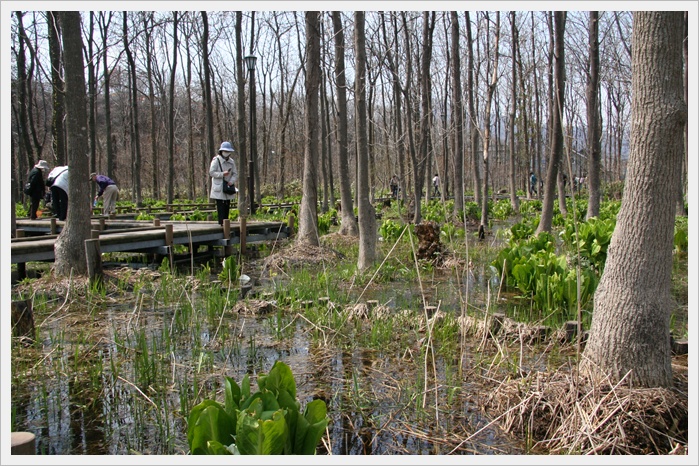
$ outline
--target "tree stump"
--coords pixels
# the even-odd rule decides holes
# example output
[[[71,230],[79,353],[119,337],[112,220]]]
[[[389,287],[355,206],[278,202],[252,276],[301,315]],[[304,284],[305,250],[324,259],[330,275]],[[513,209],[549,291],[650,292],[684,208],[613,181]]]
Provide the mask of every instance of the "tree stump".
[[[35,434],[28,432],[11,432],[11,455],[35,455]]]
[[[434,263],[441,263],[444,249],[440,239],[440,229],[437,223],[432,221],[428,221],[415,225],[415,232],[419,241],[417,254],[417,258],[421,260],[428,260]]]
[[[27,300],[22,300],[12,301],[11,306],[11,317],[12,333],[14,337],[24,340],[28,343],[33,343],[35,339],[35,327],[31,302],[28,298]]]

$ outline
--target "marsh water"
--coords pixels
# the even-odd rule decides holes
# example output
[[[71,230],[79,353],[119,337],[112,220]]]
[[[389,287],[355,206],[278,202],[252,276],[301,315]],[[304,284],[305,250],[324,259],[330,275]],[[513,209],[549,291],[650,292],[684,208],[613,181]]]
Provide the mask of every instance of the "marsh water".
[[[80,289],[72,280],[37,282],[12,291],[33,302],[37,338],[32,345],[12,339],[12,431],[29,431],[36,435],[36,455],[188,455],[187,417],[193,406],[207,398],[223,402],[224,375],[239,381],[248,373],[253,387],[258,374],[267,372],[280,359],[292,369],[301,406],[316,398],[326,402],[330,423],[316,453],[323,455],[444,455],[449,454],[512,455],[533,453],[526,437],[505,432],[486,408],[493,390],[504,380],[532,371],[559,370],[563,361],[574,358],[570,348],[514,342],[512,347],[465,332],[460,323],[465,314],[481,316],[499,312],[511,315],[528,311],[528,304],[506,293],[488,259],[473,252],[474,262],[459,270],[428,268],[416,276],[399,262],[381,267],[391,276],[373,277],[370,283],[355,283],[350,273],[343,282],[328,281],[326,265],[304,268],[293,276],[281,271],[251,271],[254,285],[243,300],[239,284],[222,282],[217,269],[199,268],[171,274],[156,267],[108,269],[106,290]],[[335,271],[342,278],[342,265],[334,263]],[[432,306],[433,320],[427,312],[426,305]]]
[[[71,302],[71,297],[37,291],[33,297],[38,338],[34,346],[13,345],[12,430],[33,432],[36,436],[36,454],[59,455],[187,454],[186,419],[191,407],[206,397],[222,401],[222,383],[224,374],[239,381],[249,373],[253,382],[256,374],[268,371],[277,359],[285,361],[293,370],[301,405],[317,397],[326,401],[330,424],[317,454],[351,455],[374,454],[514,454],[524,452],[522,442],[497,428],[482,410],[479,402],[489,388],[468,362],[480,358],[474,342],[465,341],[458,345],[459,336],[443,336],[455,340],[451,349],[430,354],[424,349],[425,328],[419,329],[420,313],[406,314],[406,318],[384,319],[383,327],[360,317],[333,330],[332,319],[350,319],[327,304],[304,301],[301,307],[277,305],[272,312],[250,313],[232,311],[236,292],[221,291],[220,285],[187,287],[186,277],[177,282],[154,271],[135,291],[122,279],[123,292]],[[460,297],[467,289],[473,302],[484,302],[490,284],[498,283],[486,267],[470,271],[461,286],[448,274],[423,277],[422,293],[413,284],[394,282],[364,290],[362,300],[374,300],[394,314],[406,309],[420,309],[424,296],[446,314],[458,314]],[[259,280],[249,297],[273,296],[274,280]],[[212,311],[212,291],[225,298],[221,312]],[[216,274],[208,277],[216,285]],[[126,272],[132,278],[140,272]]]

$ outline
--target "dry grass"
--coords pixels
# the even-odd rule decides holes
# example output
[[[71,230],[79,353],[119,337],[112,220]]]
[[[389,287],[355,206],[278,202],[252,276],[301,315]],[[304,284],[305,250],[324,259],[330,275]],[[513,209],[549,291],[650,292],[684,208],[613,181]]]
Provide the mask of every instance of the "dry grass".
[[[688,427],[688,397],[685,378],[681,375],[676,377],[676,386],[672,388],[629,388],[621,383],[614,385],[596,386],[581,378],[577,379],[567,368],[551,373],[534,373],[525,378],[503,382],[490,394],[486,403],[486,409],[500,418],[500,424],[507,430],[532,439],[533,450],[556,454],[686,454]]]

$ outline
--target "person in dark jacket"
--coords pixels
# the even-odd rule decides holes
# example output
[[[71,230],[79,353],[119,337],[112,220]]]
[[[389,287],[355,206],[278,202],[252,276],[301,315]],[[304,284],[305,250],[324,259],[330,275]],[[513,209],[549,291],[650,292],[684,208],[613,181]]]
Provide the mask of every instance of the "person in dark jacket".
[[[49,164],[44,160],[39,160],[35,166],[30,170],[27,181],[30,186],[28,194],[30,198],[30,219],[33,220],[37,218],[37,212],[41,201],[44,197],[46,190],[45,180],[49,171]]]

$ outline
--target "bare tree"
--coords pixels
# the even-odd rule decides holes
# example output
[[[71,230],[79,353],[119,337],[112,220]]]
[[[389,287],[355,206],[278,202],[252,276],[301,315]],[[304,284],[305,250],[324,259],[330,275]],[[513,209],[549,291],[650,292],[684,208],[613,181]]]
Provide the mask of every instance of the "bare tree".
[[[372,266],[376,258],[376,251],[377,233],[375,211],[370,199],[369,180],[369,160],[367,132],[366,83],[366,51],[365,18],[364,12],[357,10],[354,14],[355,23],[354,40],[356,59],[355,100],[357,154],[357,191],[359,226],[359,250],[357,266],[359,271],[363,271]]]
[[[478,127],[478,121],[475,107],[474,86],[474,56],[473,49],[474,43],[472,35],[470,16],[468,11],[466,11],[466,22],[468,57],[468,77],[467,81],[469,122],[470,132],[470,146],[473,181],[474,200],[477,205],[481,205],[481,182],[478,153],[478,138],[479,134]]]
[[[213,108],[211,89],[211,69],[209,55],[209,33],[208,16],[206,11],[201,11],[203,31],[201,41],[204,80],[204,99],[206,135],[206,154],[203,156],[206,161],[203,166],[208,166],[208,159],[213,156],[215,150],[214,141],[214,131]],[[204,196],[208,196],[208,190],[209,180],[207,176],[207,182],[204,186]],[[243,179],[243,172],[239,172],[239,179]],[[243,118],[243,115],[239,115],[238,118]],[[237,169],[242,170],[240,166]]]
[[[108,32],[113,13],[111,12],[99,12],[99,29],[101,34],[102,44],[103,76],[104,98],[105,139],[106,141],[107,165],[106,173],[108,177],[115,179],[114,169],[115,163],[115,157],[114,148],[112,142],[111,101],[110,97],[111,91],[111,74],[114,68],[111,71],[108,66]]]
[[[497,85],[498,75],[499,46],[500,30],[500,12],[497,10],[496,15],[494,37],[492,75],[488,88],[485,106],[485,110],[483,126],[483,157],[484,167],[483,190],[481,201],[481,209],[480,234],[482,240],[486,226],[488,225],[488,189],[489,167],[489,153],[491,138],[491,121],[490,123],[492,100]]]
[[[172,203],[174,198],[174,176],[175,172],[174,165],[175,151],[174,142],[175,124],[174,126],[175,114],[175,86],[177,62],[178,50],[178,11],[172,11],[173,16],[172,59],[170,70],[169,92],[168,101],[168,182],[167,197],[168,203]]]
[[[565,72],[564,39],[566,16],[566,11],[555,11],[554,15],[555,31],[555,91],[552,106],[552,141],[544,190],[544,197],[540,221],[535,234],[545,231],[550,232],[552,225],[554,196],[558,175],[558,170],[563,150],[563,142],[562,117],[564,102]]]
[[[516,149],[515,124],[516,120],[517,100],[517,54],[518,34],[516,24],[516,14],[513,10],[510,14],[511,24],[511,50],[512,56],[511,71],[512,75],[511,90],[511,102],[509,127],[510,138],[509,142],[510,146],[509,163],[509,180],[510,202],[515,212],[519,212],[519,199],[516,192],[516,171],[515,167]]]
[[[85,78],[82,54],[83,47],[80,12],[76,11],[59,12],[62,29],[62,39],[64,54],[66,102],[66,119],[69,177],[68,195],[69,201],[65,224],[55,243],[55,259],[54,270],[57,276],[83,275],[87,274],[87,267],[84,241],[90,238],[91,225],[90,198],[88,134],[86,110],[87,106]]]
[[[141,179],[141,145],[139,115],[139,108],[138,104],[139,100],[138,85],[135,60],[131,51],[130,40],[128,35],[127,12],[123,12],[123,42],[128,64],[131,86],[131,98],[130,102],[131,116],[132,142],[132,154],[133,166],[132,177],[134,201],[138,207],[142,205]]]
[[[62,67],[61,62],[60,33],[60,24],[57,17],[58,12],[47,12],[49,52],[51,60],[51,75],[53,102],[52,123],[52,132],[53,140],[52,144],[55,160],[57,166],[65,165],[66,161],[65,142],[65,126],[64,122],[65,114],[65,100],[63,80],[61,73]]]
[[[320,45],[319,12],[305,12],[306,35],[305,130],[305,138],[303,192],[299,215],[299,228],[297,242],[301,244],[319,245],[319,239],[317,225],[317,166],[319,158],[319,138],[318,105],[320,81]]]
[[[463,114],[461,78],[460,37],[458,14],[455,10],[450,12],[451,22],[451,33],[452,75],[453,115],[455,130],[454,165],[454,186],[453,190],[454,194],[454,215],[457,219],[464,209],[464,181],[463,177],[464,173],[464,159]]]
[[[581,370],[594,378],[603,378],[613,384],[624,379],[633,387],[671,387],[673,383],[669,332],[670,328],[672,257],[675,213],[675,196],[683,152],[682,134],[687,117],[687,108],[683,94],[682,69],[683,12],[671,11],[634,12],[632,42],[632,113],[635,119],[631,129],[631,151],[629,155],[626,184],[615,230],[609,248],[605,268],[596,292],[590,335],[583,354]]]
[[[601,194],[600,190],[601,156],[601,138],[599,106],[599,12],[592,10],[589,14],[589,67],[587,87],[586,91],[587,97],[587,122],[588,132],[587,141],[588,171],[587,175],[589,194],[586,219],[599,216]]]
[[[344,30],[341,20],[341,13],[333,10],[332,17],[334,30],[335,48],[335,78],[337,94],[337,133],[341,204],[341,222],[339,233],[350,236],[358,236],[359,232],[357,222],[354,213],[348,158],[348,142],[347,99],[345,73],[345,62],[344,53],[345,49],[344,38]]]

